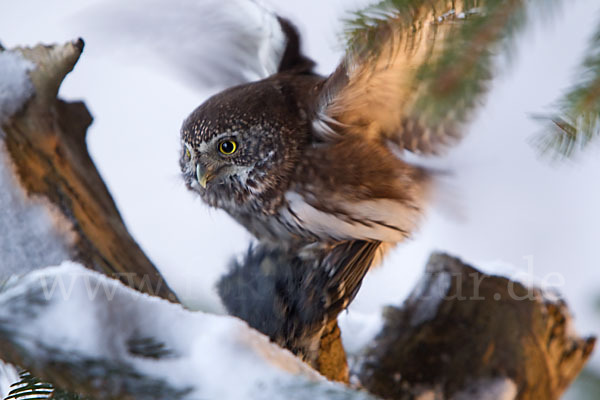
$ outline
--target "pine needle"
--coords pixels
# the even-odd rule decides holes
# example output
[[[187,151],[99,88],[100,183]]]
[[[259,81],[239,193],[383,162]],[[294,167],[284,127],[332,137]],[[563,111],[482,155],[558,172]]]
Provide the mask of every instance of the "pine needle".
[[[592,141],[600,136],[600,20],[597,29],[588,46],[587,55],[577,72],[578,80],[563,96],[554,107],[556,111],[548,115],[533,116],[542,122],[544,130],[534,139],[534,143],[538,146],[542,154],[549,154],[555,158],[570,158],[584,150]]]
[[[464,122],[475,108],[482,103],[491,79],[498,73],[494,57],[498,55],[509,56],[514,36],[525,24],[527,13],[527,0],[383,0],[377,4],[355,13],[354,18],[346,22],[345,37],[349,51],[362,52],[378,52],[377,34],[385,30],[392,22],[396,28],[404,29],[408,32],[425,23],[451,23],[456,25],[451,33],[435,39],[444,41],[440,47],[442,51],[439,56],[431,58],[416,71],[414,78],[417,82],[419,89],[417,98],[413,106],[413,113],[433,127]],[[422,10],[432,10],[435,19],[431,21],[420,21],[415,16],[424,15],[432,15]]]

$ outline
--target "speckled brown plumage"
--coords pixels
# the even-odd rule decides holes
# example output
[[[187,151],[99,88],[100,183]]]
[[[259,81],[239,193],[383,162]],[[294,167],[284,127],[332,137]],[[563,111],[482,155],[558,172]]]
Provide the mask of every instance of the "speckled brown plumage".
[[[213,96],[195,110],[183,123],[181,167],[186,184],[211,206],[223,209],[244,226],[261,242],[276,246],[301,249],[315,244],[328,246],[341,241],[356,240],[396,243],[409,236],[417,226],[427,199],[431,180],[428,171],[404,161],[397,150],[434,154],[454,134],[454,130],[431,129],[419,121],[413,110],[409,112],[412,97],[410,75],[415,67],[434,54],[429,27],[424,25],[416,32],[408,34],[389,26],[379,35],[380,50],[376,55],[357,50],[348,53],[331,77],[320,77],[312,71],[313,63],[299,52],[299,37],[289,22],[279,19],[288,44],[282,54],[278,71],[265,79],[231,88]],[[219,148],[224,142],[235,151],[226,155]]]
[[[186,170],[185,154],[181,161],[185,179],[189,187],[196,190],[209,205],[224,209],[259,238],[274,242],[293,240],[304,241],[351,239],[351,237],[321,237],[299,227],[288,227],[289,235],[282,234],[282,229],[271,226],[283,224],[280,210],[290,206],[285,194],[290,191],[297,193],[316,209],[351,219],[352,215],[331,201],[337,197],[344,198],[344,202],[357,202],[369,200],[386,199],[404,203],[418,212],[421,192],[412,187],[424,184],[427,180],[424,172],[401,161],[383,141],[364,141],[361,137],[350,136],[332,143],[323,143],[315,138],[311,121],[314,116],[314,107],[323,78],[310,74],[291,75],[284,73],[260,82],[232,88],[213,97],[193,112],[183,125],[182,140],[196,149],[218,135],[234,133],[240,149],[233,155],[225,158],[225,162],[248,168],[248,174],[244,183],[234,175],[227,175],[219,181],[209,182],[206,189],[197,187],[193,168]],[[199,162],[217,163],[222,160],[200,159]]]

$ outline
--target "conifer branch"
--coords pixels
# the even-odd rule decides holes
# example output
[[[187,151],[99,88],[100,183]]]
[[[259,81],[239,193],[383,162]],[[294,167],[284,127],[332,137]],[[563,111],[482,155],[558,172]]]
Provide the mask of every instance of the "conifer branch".
[[[407,36],[417,31],[425,24],[433,24],[439,27],[434,40],[439,42],[431,46],[437,52],[424,61],[414,73],[415,86],[418,90],[418,95],[412,106],[412,113],[432,127],[464,122],[474,108],[479,105],[488,88],[489,81],[499,72],[493,57],[497,55],[508,55],[513,44],[513,38],[525,24],[527,13],[527,2],[520,0],[466,0],[458,1],[436,0],[384,0],[377,4],[355,13],[355,18],[346,22],[345,38],[351,51],[373,53],[379,51],[377,37],[392,24],[397,29],[405,29]]]
[[[554,107],[556,111],[549,115],[534,116],[544,124],[544,131],[533,140],[544,154],[552,153],[555,158],[571,157],[583,150],[596,138],[600,135],[600,20],[596,30],[590,41],[585,58],[577,72],[578,80],[562,97]]]

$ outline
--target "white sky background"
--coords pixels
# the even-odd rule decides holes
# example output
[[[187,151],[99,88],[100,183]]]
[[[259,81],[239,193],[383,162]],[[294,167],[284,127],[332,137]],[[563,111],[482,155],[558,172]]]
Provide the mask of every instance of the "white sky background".
[[[522,36],[511,69],[495,82],[488,103],[479,112],[466,140],[444,160],[457,176],[451,193],[460,195],[451,213],[434,211],[413,241],[399,246],[380,268],[370,273],[351,309],[376,314],[384,304],[399,303],[418,278],[429,252],[435,249],[445,250],[477,265],[501,261],[524,271],[532,264],[534,276],[560,288],[576,315],[580,333],[600,332],[600,320],[593,308],[600,291],[600,151],[598,145],[574,162],[554,164],[541,160],[528,141],[540,128],[528,115],[545,110],[573,78],[588,39],[600,15],[600,5],[594,0],[568,0],[553,22],[536,24]],[[157,67],[155,61],[136,51],[131,57],[97,32],[88,32],[86,22],[76,17],[86,8],[104,1],[58,0],[0,0],[0,42],[6,47],[40,42],[51,43],[82,37],[87,41],[83,56],[60,90],[65,99],[84,99],[95,120],[87,135],[91,154],[110,189],[132,234],[183,298],[204,308],[219,309],[214,283],[226,269],[230,257],[245,250],[251,237],[220,210],[210,210],[184,188],[178,172],[179,130],[182,120],[211,93],[201,92],[181,81],[173,70]],[[278,1],[275,8],[298,24],[304,38],[304,50],[319,63],[319,72],[330,73],[342,54],[337,36],[345,10],[352,9],[359,1]]]

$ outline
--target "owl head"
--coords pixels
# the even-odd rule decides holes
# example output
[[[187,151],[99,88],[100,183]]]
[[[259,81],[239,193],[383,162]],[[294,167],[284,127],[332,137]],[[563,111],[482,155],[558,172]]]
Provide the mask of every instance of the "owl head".
[[[276,82],[263,81],[231,88],[212,97],[200,106],[185,120],[181,130],[182,146],[180,164],[184,179],[189,189],[196,191],[212,206],[221,207],[230,202],[242,203],[254,197],[263,195],[267,192],[284,188],[299,156],[301,146],[306,136],[302,131],[308,129],[292,93]]]

